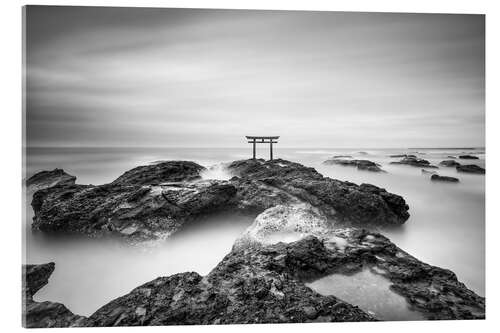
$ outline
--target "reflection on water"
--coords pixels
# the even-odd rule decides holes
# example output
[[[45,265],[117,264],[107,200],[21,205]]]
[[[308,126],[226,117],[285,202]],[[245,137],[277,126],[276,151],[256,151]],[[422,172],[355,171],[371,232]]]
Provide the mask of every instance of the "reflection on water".
[[[401,248],[425,262],[453,270],[461,281],[480,295],[484,295],[484,220],[485,176],[457,173],[454,168],[441,167],[438,171],[441,175],[454,176],[460,178],[460,183],[452,184],[431,182],[428,175],[422,175],[420,168],[401,165],[389,165],[390,160],[398,160],[387,155],[408,152],[400,149],[365,150],[369,155],[359,155],[360,149],[281,149],[277,147],[275,156],[314,167],[325,176],[360,183],[371,183],[403,196],[409,205],[411,217],[403,227],[387,230],[380,230]],[[78,314],[88,315],[109,300],[124,294],[140,284],[151,280],[157,277],[190,270],[205,274],[218,263],[230,249],[235,239],[252,222],[247,219],[226,216],[192,224],[182,232],[155,247],[143,248],[131,247],[119,242],[108,240],[46,238],[41,234],[26,233],[24,262],[31,263],[56,262],[56,269],[48,285],[37,294],[36,299],[60,301]],[[76,176],[79,184],[100,184],[112,181],[125,171],[136,166],[159,160],[192,160],[208,167],[215,164],[251,157],[251,146],[250,149],[181,149],[107,148],[49,149],[35,148],[27,150],[27,177],[40,170],[49,170],[59,167]],[[359,158],[368,159],[381,164],[386,174],[373,173],[350,167],[321,165],[322,161],[332,156],[346,154]],[[448,156],[461,154],[463,150],[418,150],[426,154],[418,155],[436,165]],[[219,168],[210,169],[203,177],[225,179],[230,177]],[[477,154],[481,160],[457,160],[464,164],[476,164],[484,166],[484,154]],[[30,230],[32,211],[28,201],[25,229]]]
[[[419,312],[411,310],[404,297],[390,290],[391,281],[379,274],[372,272],[370,268],[365,267],[360,271],[351,275],[334,274],[324,277],[306,285],[317,292],[322,295],[333,295],[351,304],[358,306],[363,310],[371,314],[380,320],[425,320],[425,317]]]

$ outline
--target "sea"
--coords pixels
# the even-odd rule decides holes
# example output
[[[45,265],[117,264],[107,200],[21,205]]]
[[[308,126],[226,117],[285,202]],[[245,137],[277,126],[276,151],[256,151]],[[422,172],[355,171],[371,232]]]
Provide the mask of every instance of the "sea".
[[[459,177],[460,183],[431,182],[430,175],[421,173],[421,168],[389,163],[400,159],[388,157],[395,154],[414,154],[435,164],[452,156],[467,154],[478,156],[478,160],[456,160],[464,164],[475,164],[485,167],[485,148],[392,148],[383,149],[353,148],[281,148],[279,144],[274,146],[274,157],[297,162],[312,167],[325,176],[358,184],[369,183],[403,196],[409,206],[410,218],[403,226],[377,229],[406,252],[429,264],[452,270],[465,285],[480,295],[485,295],[485,175],[456,173],[455,168],[441,167],[437,170],[440,175]],[[230,250],[234,241],[252,222],[253,218],[238,216],[230,213],[220,216],[207,218],[185,228],[167,239],[153,244],[133,245],[114,239],[99,239],[71,236],[53,236],[31,232],[32,217],[31,198],[26,196],[23,223],[23,262],[33,264],[55,262],[56,268],[47,285],[34,296],[35,300],[61,302],[76,314],[88,316],[108,302],[155,278],[188,271],[195,271],[202,275],[207,274]],[[29,147],[25,151],[24,173],[26,178],[39,171],[60,168],[77,177],[77,184],[104,184],[112,181],[126,171],[134,167],[167,160],[187,160],[196,162],[210,169],[202,177],[209,179],[227,179],[232,176],[222,167],[224,163],[252,157],[251,145],[247,147],[233,148],[121,148],[112,147],[84,148]],[[348,155],[358,159],[367,159],[380,164],[387,173],[376,173],[358,170],[354,167],[322,164],[326,159],[336,155]],[[257,156],[267,159],[269,154],[267,147],[257,147]]]

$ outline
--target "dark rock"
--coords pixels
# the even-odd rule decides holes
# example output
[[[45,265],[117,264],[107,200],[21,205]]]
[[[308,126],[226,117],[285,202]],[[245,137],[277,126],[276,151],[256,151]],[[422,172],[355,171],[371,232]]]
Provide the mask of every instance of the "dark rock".
[[[458,157],[449,155],[449,156],[446,157],[448,158],[455,159]]]
[[[455,167],[458,172],[470,173],[479,174],[485,174],[485,169],[479,166],[475,165],[460,165]]]
[[[333,273],[352,273],[367,266],[372,267],[392,282],[391,289],[405,298],[413,310],[419,312],[428,319],[483,319],[485,312],[485,300],[460,283],[453,272],[423,263],[401,250],[382,235],[352,228],[342,229],[329,228],[322,218],[316,223],[295,218],[297,212],[301,209],[313,219],[317,214],[313,208],[293,208],[287,213],[287,207],[276,208],[274,213],[265,212],[267,218],[256,221],[242,237],[247,241],[238,241],[228,255],[205,278],[192,272],[158,278],[105,305],[89,317],[88,326],[212,324],[280,323],[323,321],[368,321],[376,319],[360,309],[333,296],[323,296],[308,288],[305,283]],[[277,233],[296,229],[303,237],[290,243],[277,242],[271,230]]]
[[[23,326],[27,328],[40,328],[61,327],[86,326],[86,317],[75,315],[62,304],[53,302],[34,302],[33,295],[44,286],[48,283],[48,280],[55,268],[55,263],[49,263],[38,265],[23,265]]]
[[[459,158],[462,159],[479,159],[479,157],[471,155],[460,155]]]
[[[338,159],[335,158],[324,161],[323,164],[330,165],[334,165],[334,164],[346,166],[353,166],[357,167],[358,170],[365,170],[375,172],[385,172],[385,171],[381,169],[379,164],[373,162],[368,160],[361,160],[353,159],[355,160],[342,159]]]
[[[408,154],[398,154],[394,155],[390,155],[389,157],[394,158],[403,158],[407,157],[412,158],[416,158],[416,155]]]
[[[460,163],[454,160],[444,160],[440,162],[439,165],[447,167],[455,167],[461,165]]]
[[[408,156],[397,162],[390,162],[390,164],[400,164],[413,166],[417,167],[434,168],[438,168],[437,166],[431,165],[429,161],[427,160],[411,156],[412,157]]]
[[[352,156],[350,155],[337,155],[333,156],[333,158],[352,158]]]
[[[402,197],[388,192],[384,189],[368,184],[359,185],[324,177],[313,168],[306,167],[300,164],[279,159],[271,161],[257,160],[246,160],[236,161],[228,165],[229,170],[241,178],[231,183],[238,189],[236,198],[240,209],[248,209],[259,212],[271,207],[282,204],[307,203],[319,209],[331,220],[358,225],[399,225],[405,222],[409,217],[408,206]]]
[[[423,169],[421,169],[421,173],[424,174],[429,174],[433,175],[438,173],[435,171],[431,171]]]
[[[434,174],[431,176],[431,180],[433,181],[450,182],[459,182],[459,179],[454,177],[444,176],[436,175],[438,174]]]
[[[217,181],[212,180],[189,183],[178,183],[162,185],[118,185],[113,183],[99,186],[87,185],[77,185],[61,187],[54,187],[34,192],[32,206],[34,210],[33,229],[47,232],[80,233],[94,236],[109,235],[118,235],[134,240],[142,240],[166,237],[176,230],[184,223],[201,215],[207,215],[222,209],[230,209],[232,200],[236,192],[236,188],[227,181]]]
[[[35,191],[55,186],[63,186],[74,185],[77,177],[67,174],[63,169],[55,169],[51,171],[42,171],[35,174],[26,180],[27,191],[31,193]]]
[[[204,167],[196,163],[188,161],[168,161],[144,166],[140,166],[126,172],[111,183],[114,185],[147,185],[160,184],[166,182],[173,182],[188,181],[200,178],[200,172],[206,169]]]

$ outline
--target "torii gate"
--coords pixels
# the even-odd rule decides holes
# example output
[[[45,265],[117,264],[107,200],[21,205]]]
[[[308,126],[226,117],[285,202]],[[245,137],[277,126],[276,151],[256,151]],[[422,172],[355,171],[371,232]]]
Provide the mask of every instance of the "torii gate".
[[[273,143],[278,143],[279,136],[247,136],[245,137],[249,140],[248,143],[253,143],[253,159],[256,159],[256,143],[269,143],[270,145],[270,160],[273,160]]]

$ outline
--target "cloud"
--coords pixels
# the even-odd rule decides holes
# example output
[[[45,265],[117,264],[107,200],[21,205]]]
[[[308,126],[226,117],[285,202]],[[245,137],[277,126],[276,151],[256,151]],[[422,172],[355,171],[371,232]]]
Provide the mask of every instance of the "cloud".
[[[27,12],[27,145],[88,146],[233,146],[244,143],[240,137],[249,134],[281,134],[285,146],[423,146],[484,146],[484,17],[476,15],[455,15],[256,11],[55,7],[29,6]]]

